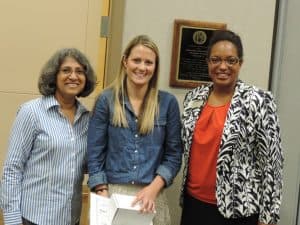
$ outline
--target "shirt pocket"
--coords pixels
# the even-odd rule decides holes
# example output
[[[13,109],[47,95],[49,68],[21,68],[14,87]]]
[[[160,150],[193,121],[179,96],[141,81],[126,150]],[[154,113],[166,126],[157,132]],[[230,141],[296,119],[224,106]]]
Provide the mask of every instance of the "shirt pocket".
[[[161,118],[157,120],[155,120],[154,124],[154,128],[151,134],[151,143],[148,143],[154,145],[159,145],[160,146],[164,144],[166,133],[167,135],[167,122],[166,118]]]
[[[106,170],[109,172],[115,172],[126,173],[130,171],[131,171],[133,163],[132,154],[132,152],[130,148],[129,148],[125,145],[121,146],[117,147],[119,148],[112,149],[108,152],[106,160]]]
[[[111,123],[109,123],[108,130],[107,139],[107,143],[109,151],[116,152],[125,151],[124,149],[131,143],[133,138],[131,132],[129,128],[119,127],[115,126]]]

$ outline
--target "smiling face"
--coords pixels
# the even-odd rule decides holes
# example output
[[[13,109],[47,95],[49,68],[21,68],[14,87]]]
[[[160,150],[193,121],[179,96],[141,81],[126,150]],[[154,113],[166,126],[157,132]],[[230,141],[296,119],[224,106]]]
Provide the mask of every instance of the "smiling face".
[[[123,63],[123,65],[125,69],[127,77],[127,83],[128,87],[132,86],[139,87],[139,88],[143,87],[147,88],[150,81],[154,74],[156,66],[156,55],[154,51],[147,47],[141,44],[139,44],[132,48],[130,53],[127,58],[124,58]]]
[[[83,66],[78,63],[75,59],[71,57],[67,57],[63,62],[60,67],[60,69],[57,75],[55,97],[59,100],[75,99],[75,97],[83,91],[86,83],[86,78]]]
[[[233,91],[237,80],[238,80],[238,76],[242,63],[243,62],[238,60],[235,64],[231,64],[233,59],[238,59],[237,49],[235,45],[229,41],[219,41],[214,44],[211,49],[210,55],[208,61],[208,69],[210,77],[214,84],[214,88],[222,89],[228,91]],[[221,59],[220,63],[214,63],[217,62],[213,59]]]

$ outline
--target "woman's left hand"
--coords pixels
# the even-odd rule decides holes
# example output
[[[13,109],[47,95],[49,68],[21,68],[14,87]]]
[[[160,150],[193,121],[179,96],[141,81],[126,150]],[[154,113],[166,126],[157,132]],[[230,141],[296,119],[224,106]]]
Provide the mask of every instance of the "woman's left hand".
[[[140,204],[140,211],[144,213],[150,213],[155,211],[155,200],[158,193],[157,192],[151,185],[149,185],[145,187],[140,191],[136,194],[136,197],[132,204],[132,206],[137,205],[135,204]]]
[[[140,205],[140,211],[144,213],[150,213],[155,211],[155,200],[161,189],[164,187],[165,183],[163,179],[163,178],[158,175],[155,178],[149,185],[145,187],[136,194],[136,198],[135,199],[132,203],[132,206],[136,205],[138,202]]]

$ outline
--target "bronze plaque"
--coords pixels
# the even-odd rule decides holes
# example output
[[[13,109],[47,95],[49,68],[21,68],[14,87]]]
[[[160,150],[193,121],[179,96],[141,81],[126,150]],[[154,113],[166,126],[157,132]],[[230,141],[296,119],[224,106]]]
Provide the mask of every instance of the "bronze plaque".
[[[208,45],[210,39],[212,35],[214,30],[219,29],[226,29],[226,24],[221,23],[201,22],[182,20],[175,20],[174,25],[173,43],[172,56],[170,80],[170,86],[177,87],[193,88],[198,86],[200,83],[210,82],[210,79],[208,75],[208,69],[206,60]]]

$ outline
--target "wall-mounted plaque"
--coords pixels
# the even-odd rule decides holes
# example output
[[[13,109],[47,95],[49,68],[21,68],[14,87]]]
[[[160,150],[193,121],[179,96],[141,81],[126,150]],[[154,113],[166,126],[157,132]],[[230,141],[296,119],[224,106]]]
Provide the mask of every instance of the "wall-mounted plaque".
[[[180,20],[176,19],[174,23],[173,39],[172,56],[170,74],[170,86],[176,87],[193,88],[197,86],[202,83],[210,82],[210,79],[208,75],[208,69],[206,60],[208,44],[211,37],[214,31],[218,29],[226,29],[226,24],[222,23],[204,22],[184,20]]]

